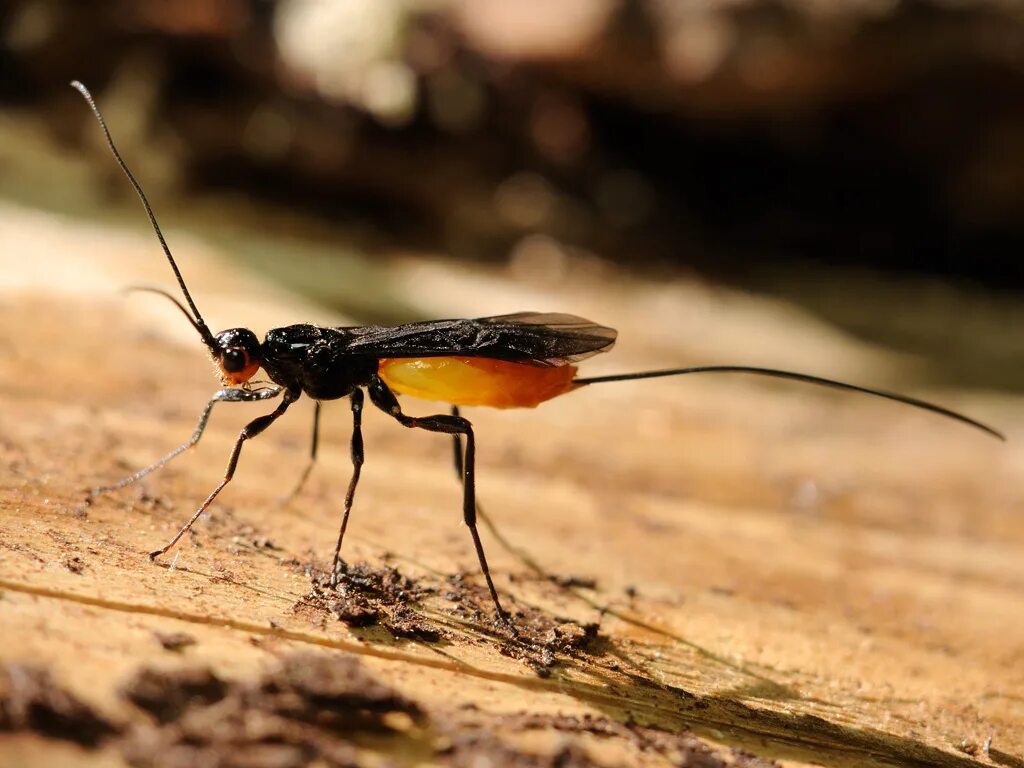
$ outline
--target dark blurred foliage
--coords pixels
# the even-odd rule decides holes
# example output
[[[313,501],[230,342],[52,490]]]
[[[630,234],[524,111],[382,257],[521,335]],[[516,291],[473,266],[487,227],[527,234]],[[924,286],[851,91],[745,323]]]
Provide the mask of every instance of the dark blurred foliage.
[[[339,221],[370,222],[382,243],[434,247],[462,257],[548,259],[568,251],[648,265],[682,265],[720,276],[743,277],[781,264],[840,263],[963,277],[1005,288],[1024,284],[1019,254],[1024,241],[1024,13],[1016,3],[942,0],[448,0],[292,0],[278,3],[238,0],[7,1],[0,6],[0,95],[6,107],[42,111],[58,138],[74,142],[95,128],[66,82],[83,79],[100,98],[134,76],[150,81],[144,130],[177,139],[184,190],[229,189]]]

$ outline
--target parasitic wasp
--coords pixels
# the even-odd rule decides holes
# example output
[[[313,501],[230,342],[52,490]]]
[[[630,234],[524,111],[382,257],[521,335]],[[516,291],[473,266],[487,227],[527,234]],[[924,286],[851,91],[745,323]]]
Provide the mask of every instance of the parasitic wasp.
[[[463,515],[498,618],[510,623],[492,579],[477,526],[475,483],[476,438],[471,422],[459,414],[458,406],[533,407],[547,400],[595,384],[705,373],[737,373],[779,378],[885,398],[953,419],[1003,440],[1003,434],[974,419],[944,407],[904,395],[785,370],[738,365],[713,365],[579,378],[576,363],[613,347],[617,331],[570,314],[526,312],[474,319],[446,319],[393,326],[333,327],[299,324],[268,330],[262,343],[251,330],[239,327],[213,334],[201,316],[167,244],[146,195],[118,151],[103,117],[88,89],[77,80],[71,84],[82,94],[98,121],[112,154],[140,199],[185,300],[185,304],[161,289],[141,288],[168,298],[192,324],[217,366],[223,387],[210,398],[190,439],[154,463],[116,483],[93,490],[93,495],[122,488],[158,469],[199,441],[214,406],[220,402],[252,402],[281,398],[273,412],[254,418],[238,433],[223,478],[171,540],[149,555],[152,560],[173,548],[233,478],[244,443],[265,431],[304,394],[315,401],[311,462],[316,456],[321,402],[348,397],[352,414],[351,458],[353,470],[344,500],[340,529],[333,555],[331,583],[336,585],[341,549],[363,463],[361,420],[365,388],[371,403],[406,427],[453,435],[456,467],[463,485]],[[397,398],[401,394],[451,404],[451,413],[422,417],[405,415]],[[253,377],[261,367],[273,384],[254,386]],[[299,482],[300,486],[310,470],[309,464]]]

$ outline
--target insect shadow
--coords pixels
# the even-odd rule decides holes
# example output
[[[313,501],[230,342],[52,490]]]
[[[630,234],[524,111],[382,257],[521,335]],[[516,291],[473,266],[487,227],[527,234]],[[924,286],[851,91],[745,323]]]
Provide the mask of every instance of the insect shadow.
[[[1003,440],[999,431],[956,411],[908,396],[791,371],[740,365],[700,366],[579,378],[576,363],[612,348],[617,331],[571,314],[526,312],[473,319],[449,319],[390,326],[333,327],[299,324],[268,330],[262,343],[250,329],[236,327],[213,334],[205,323],[185,283],[143,189],[119,153],[104,118],[87,88],[76,80],[71,84],[84,97],[99,123],[113,157],[136,192],[185,299],[185,304],[161,289],[141,288],[171,300],[193,326],[217,366],[223,388],[214,393],[202,412],[191,438],[155,462],[116,483],[94,489],[90,497],[131,485],[199,442],[215,404],[280,399],[273,411],[252,420],[238,433],[222,479],[171,540],[149,555],[152,560],[166,553],[181,539],[233,478],[245,442],[264,432],[304,394],[316,401],[311,458],[299,482],[301,487],[317,454],[321,402],[348,397],[353,420],[351,443],[352,475],[345,495],[341,523],[333,557],[331,584],[336,585],[341,550],[364,458],[361,424],[365,388],[372,404],[406,427],[453,435],[455,465],[463,486],[463,516],[499,620],[513,627],[494,585],[478,529],[475,484],[476,437],[471,422],[459,414],[458,406],[529,407],[594,384],[704,373],[741,373],[785,379],[886,398],[961,422]],[[419,418],[403,413],[397,394],[450,403],[452,412]],[[262,368],[272,383],[257,385],[252,378]]]

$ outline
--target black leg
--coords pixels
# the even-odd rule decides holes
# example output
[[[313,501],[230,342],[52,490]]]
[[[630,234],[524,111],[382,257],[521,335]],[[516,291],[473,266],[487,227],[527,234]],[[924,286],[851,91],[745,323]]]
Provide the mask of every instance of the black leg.
[[[439,415],[427,417],[412,417],[404,414],[395,396],[383,381],[375,375],[368,386],[371,401],[379,408],[390,415],[406,427],[423,429],[428,431],[466,436],[466,444],[464,457],[460,454],[464,495],[463,508],[464,520],[470,531],[482,571],[499,617],[506,625],[510,625],[507,614],[502,607],[490,573],[476,523],[475,476],[475,438],[471,423],[462,417],[454,415]]]
[[[355,490],[359,480],[364,459],[363,442],[361,431],[361,419],[364,397],[361,389],[354,389],[350,396],[350,401],[353,419],[353,429],[351,441],[351,456],[353,471],[345,498],[343,515],[331,568],[331,587],[336,586],[340,556],[340,552],[354,499]]]
[[[453,435],[453,453],[455,473],[461,483],[463,476],[464,452],[462,444],[461,434],[457,433]],[[456,418],[460,417],[460,412],[457,405],[452,405],[451,411],[451,415]]]
[[[298,392],[285,391],[283,400],[272,413],[254,419],[241,430],[232,451],[223,479],[208,496],[190,519],[172,539],[166,546],[149,554],[150,559],[154,559],[168,551],[185,535],[200,516],[210,505],[221,491],[231,480],[238,462],[243,443],[261,433],[286,411],[289,406],[300,396]]]
[[[486,527],[490,534],[499,545],[537,575],[547,580],[556,581],[555,577],[547,573],[539,563],[526,551],[512,544],[498,528],[477,499],[476,504],[477,519]],[[460,483],[463,482],[463,451],[461,434],[453,434],[453,451],[454,465],[456,476]],[[457,405],[453,405],[451,410],[452,416],[457,417],[461,414]]]
[[[290,492],[281,499],[281,503],[288,503],[296,497],[304,486],[315,464],[317,459],[319,436],[319,430],[321,411],[321,401],[315,401],[311,446],[309,459],[296,484]]]
[[[165,455],[154,463],[113,484],[97,487],[88,493],[90,499],[105,493],[123,488],[134,483],[163,466],[179,455],[197,444],[202,436],[213,408],[217,402],[251,402],[275,397],[282,391],[280,387],[270,387],[259,390],[229,389],[220,390],[213,395],[202,412],[192,436],[188,440]]]

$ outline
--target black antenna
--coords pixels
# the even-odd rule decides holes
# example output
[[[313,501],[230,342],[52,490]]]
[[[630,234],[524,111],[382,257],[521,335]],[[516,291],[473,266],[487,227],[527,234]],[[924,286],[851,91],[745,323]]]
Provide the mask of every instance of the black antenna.
[[[775,369],[745,366],[700,366],[694,367],[573,379],[573,383],[582,386],[591,384],[703,373],[744,373],[797,381],[810,384],[865,394],[891,400],[940,415],[960,422],[984,432],[1002,441],[1007,440],[1004,434],[985,424],[948,408],[911,397],[883,390],[878,390],[811,375]]]
[[[182,303],[175,297],[167,291],[161,288],[146,286],[129,286],[124,289],[125,292],[142,292],[151,293],[163,296],[173,303],[182,313],[190,323],[202,336],[204,331]]]
[[[78,90],[93,112],[104,134],[110,150],[118,164],[126,176],[141,200],[153,229],[168,260],[184,296],[192,312],[190,319],[205,343],[211,350],[216,349],[215,339],[205,323],[186,286],[185,282],[169,248],[150,204],[141,186],[132,173],[116,147],[106,123],[90,92],[84,84],[76,80],[71,82],[71,86]]]

